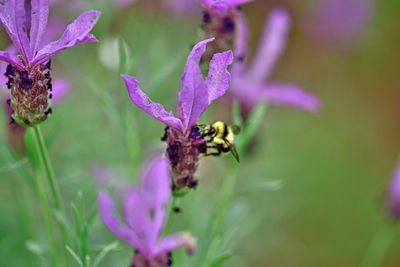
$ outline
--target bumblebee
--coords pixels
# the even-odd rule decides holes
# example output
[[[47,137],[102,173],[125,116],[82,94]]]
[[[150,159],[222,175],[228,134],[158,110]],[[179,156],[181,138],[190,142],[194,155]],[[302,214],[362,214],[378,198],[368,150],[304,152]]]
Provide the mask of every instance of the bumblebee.
[[[240,131],[240,127],[236,126],[237,125],[230,126],[225,123],[220,121],[217,121],[213,123],[208,125],[202,125],[198,126],[202,129],[202,134],[203,138],[209,138],[207,144],[207,149],[215,149],[211,152],[206,151],[205,156],[211,155],[217,156],[222,153],[226,153],[231,152],[237,161],[240,162],[239,157],[234,144],[234,138]]]

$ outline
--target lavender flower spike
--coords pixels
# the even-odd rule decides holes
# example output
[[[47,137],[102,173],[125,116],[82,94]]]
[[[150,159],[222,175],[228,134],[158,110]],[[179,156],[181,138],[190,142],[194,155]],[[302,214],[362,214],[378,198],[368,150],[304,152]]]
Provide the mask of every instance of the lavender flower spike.
[[[171,265],[171,252],[181,247],[185,247],[189,254],[195,250],[195,240],[189,233],[185,232],[174,234],[160,238],[168,213],[166,209],[170,203],[170,178],[168,172],[168,162],[164,159],[160,158],[151,163],[143,174],[140,187],[133,187],[124,195],[122,211],[123,210],[124,223],[115,214],[117,210],[114,200],[104,191],[98,192],[98,202],[100,215],[104,223],[112,232],[135,248],[135,255],[131,266],[158,266],[162,267]]]
[[[156,119],[167,125],[165,136],[161,139],[167,143],[167,155],[170,162],[172,178],[174,182],[174,189],[178,190],[187,187],[195,187],[197,183],[195,176],[200,155],[206,152],[206,141],[202,137],[197,126],[197,121],[210,104],[219,97],[225,94],[228,88],[230,76],[227,70],[228,66],[232,63],[233,57],[231,52],[216,53],[210,63],[208,77],[204,79],[199,66],[200,60],[206,49],[206,44],[214,40],[213,38],[201,42],[194,46],[187,60],[184,74],[181,78],[182,89],[179,94],[179,100],[178,117],[175,117],[171,112],[167,112],[161,104],[157,103],[151,102],[146,94],[142,92],[136,79],[130,76],[122,75],[127,87],[131,100],[140,108]]]
[[[5,127],[4,126],[7,142],[14,152],[18,154],[25,154],[26,150],[25,147],[24,134],[26,129],[22,126],[18,124],[12,119],[9,122],[8,118],[12,117],[13,111],[11,105],[11,93],[5,85],[8,81],[7,77],[3,74],[6,74],[8,65],[6,62],[0,62],[0,88],[3,93],[0,97],[0,101],[3,105],[5,110],[5,114],[8,116]],[[55,79],[52,85],[52,94],[48,97],[52,99],[52,103],[56,105],[60,103],[65,97],[68,93],[70,89],[70,85],[69,81],[63,78]],[[6,51],[13,55],[17,55],[17,49],[11,44]]]
[[[276,63],[286,47],[288,33],[290,26],[290,19],[288,14],[285,10],[278,8],[274,8],[267,19],[258,49],[253,61],[248,68],[246,67],[247,45],[247,27],[245,18],[243,16],[239,25],[237,42],[235,52],[236,61],[232,69],[232,78],[230,94],[239,99],[244,110],[249,110],[261,100],[267,100],[270,105],[282,105],[302,109],[311,112],[317,112],[320,108],[321,104],[319,99],[314,95],[303,90],[300,86],[289,83],[266,82],[270,75]]]
[[[395,219],[396,221],[400,219],[400,159],[399,157],[396,168],[394,172],[392,180],[390,184],[388,198],[388,203],[389,209],[392,215]]]
[[[25,9],[25,0],[0,0],[0,19],[8,34],[19,51],[20,55],[16,56],[6,51],[0,51],[0,60],[9,63],[5,74],[8,79],[7,87],[11,90],[11,106],[14,112],[12,116],[18,123],[24,126],[30,126],[44,121],[51,112],[51,102],[50,98],[52,89],[52,80],[50,76],[51,66],[51,58],[57,53],[68,48],[84,42],[93,41],[97,41],[95,37],[89,33],[96,23],[101,12],[93,11],[85,12],[72,23],[68,26],[66,30],[59,40],[50,43],[42,47],[42,39],[45,39],[45,31],[47,24],[49,10],[48,9],[48,0],[31,0],[30,4],[30,8]]]
[[[205,7],[203,13],[203,20],[202,27],[203,31],[200,39],[205,39],[215,37],[216,40],[208,47],[204,57],[204,59],[208,62],[215,53],[234,49],[236,37],[238,33],[237,29],[241,19],[240,5],[252,0],[202,0]]]

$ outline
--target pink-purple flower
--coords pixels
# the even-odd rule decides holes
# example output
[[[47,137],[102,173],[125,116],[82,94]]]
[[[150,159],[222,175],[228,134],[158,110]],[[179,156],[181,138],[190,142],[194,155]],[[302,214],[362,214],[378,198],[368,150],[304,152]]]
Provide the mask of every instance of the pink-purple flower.
[[[68,48],[84,42],[93,41],[97,41],[95,37],[89,33],[96,23],[101,12],[93,11],[85,12],[72,23],[68,27],[60,39],[45,45],[41,45],[41,42],[44,37],[49,13],[47,0],[31,0],[29,5],[25,5],[25,0],[0,0],[0,19],[9,36],[19,51],[19,55],[14,55],[6,51],[0,51],[0,59],[10,64],[7,66],[6,75],[8,79],[7,86],[11,91],[11,99],[10,103],[13,110],[13,119],[23,126],[30,126],[38,123],[46,119],[51,112],[51,103],[50,99],[52,88],[52,82],[50,74],[51,68],[51,58],[57,53]]]
[[[161,237],[162,232],[168,215],[167,209],[170,203],[171,195],[170,187],[171,183],[168,171],[168,161],[162,157],[153,161],[141,175],[141,182],[140,186],[131,188],[123,195],[122,209],[124,221],[122,223],[116,213],[118,210],[115,202],[111,196],[103,190],[99,191],[98,196],[98,202],[100,215],[105,225],[117,236],[122,239],[135,248],[135,255],[133,259],[132,266],[170,266],[171,262],[171,252],[181,247],[185,247],[188,253],[192,253],[195,248],[195,240],[189,233],[183,232]]]
[[[240,9],[240,5],[251,0],[202,0],[204,7],[203,14],[202,31],[201,39],[206,39],[215,37],[215,41],[208,47],[206,52],[203,58],[208,62],[215,53],[234,49],[238,25],[240,22],[241,14]]]
[[[262,35],[257,51],[250,65],[246,66],[248,32],[245,18],[242,16],[238,27],[237,44],[235,50],[235,57],[236,59],[231,71],[232,77],[231,88],[228,92],[239,100],[243,109],[247,111],[260,101],[265,100],[272,105],[282,105],[302,109],[311,112],[317,112],[320,108],[321,104],[319,99],[314,94],[307,92],[298,85],[290,83],[282,83],[268,80],[279,58],[285,49],[287,44],[288,33],[290,28],[290,21],[289,14],[284,10],[280,8],[275,8],[271,12],[265,23],[264,29]]]
[[[5,129],[5,133],[7,141],[9,145],[16,153],[21,154],[25,154],[25,143],[24,138],[25,128],[17,123],[13,120],[9,120],[13,113],[10,103],[11,93],[9,89],[7,89],[6,84],[8,80],[5,75],[7,68],[8,64],[5,62],[0,62],[0,88],[3,93],[0,97],[0,102],[2,102],[7,117]],[[68,80],[64,78],[58,78],[52,83],[52,87],[53,87],[51,96],[48,97],[52,99],[52,104],[58,105],[61,101],[68,93],[70,89],[70,84]],[[17,49],[11,44],[6,51],[13,55],[17,55]]]
[[[400,219],[400,159],[399,157],[396,168],[393,174],[392,180],[389,187],[388,202],[389,209],[391,213],[391,214],[396,220]]]
[[[209,69],[208,76],[204,79],[199,66],[200,60],[206,49],[206,44],[215,40],[212,38],[201,42],[194,46],[187,60],[185,70],[181,80],[182,87],[179,95],[178,118],[171,112],[167,112],[161,104],[150,101],[148,97],[139,87],[139,82],[131,76],[123,75],[131,100],[140,108],[151,116],[167,125],[166,132],[163,139],[167,144],[167,155],[170,162],[171,169],[171,173],[174,183],[174,189],[178,190],[187,187],[195,187],[197,183],[195,175],[198,165],[199,158],[202,153],[206,153],[206,141],[202,137],[197,126],[197,121],[204,112],[213,101],[225,94],[229,85],[230,75],[227,69],[233,60],[232,52],[226,52],[215,54],[209,65]]]

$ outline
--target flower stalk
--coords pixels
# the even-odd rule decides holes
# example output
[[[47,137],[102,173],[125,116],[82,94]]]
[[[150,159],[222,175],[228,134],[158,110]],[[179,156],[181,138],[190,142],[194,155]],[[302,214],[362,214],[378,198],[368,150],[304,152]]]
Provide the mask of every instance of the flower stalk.
[[[52,198],[52,202],[53,202],[56,209],[56,210],[61,212],[63,210],[61,198],[61,194],[60,194],[56,179],[55,178],[53,169],[49,158],[48,153],[42,134],[41,130],[39,125],[35,125],[33,128],[34,136],[38,145],[38,149],[37,151],[40,155],[43,164],[43,168],[49,184]]]
[[[32,139],[29,153],[35,170],[36,182],[38,186],[37,189],[40,202],[45,201],[45,203],[41,203],[43,211],[46,214],[44,220],[48,220],[47,216],[49,216],[51,222],[52,213],[52,208],[46,196],[46,184],[44,181],[44,176],[46,176],[49,188],[50,188],[50,203],[53,203],[55,212],[56,212],[60,215],[65,215],[61,194],[56,180],[51,162],[48,153],[41,130],[39,125],[36,125],[27,129],[27,135]],[[65,225],[56,219],[57,224],[59,229],[63,248],[68,242],[68,233]],[[64,256],[67,261],[68,257],[67,250],[62,249],[65,255]],[[40,170],[39,175],[36,170]],[[46,228],[48,223],[45,222]],[[43,194],[44,199],[41,199]],[[55,248],[54,243],[52,247]],[[32,147],[32,141],[33,143],[33,150]],[[28,141],[26,141],[28,145],[29,147]]]
[[[52,223],[51,208],[48,200],[46,194],[46,185],[44,179],[45,174],[43,158],[40,153],[36,153],[41,150],[39,142],[37,135],[38,131],[34,128],[28,128],[26,132],[25,139],[28,148],[28,152],[31,159],[33,168],[35,173],[35,183],[40,204],[42,212],[45,230],[50,247],[52,260],[55,266],[62,266],[61,261],[62,256],[58,255],[57,242]]]

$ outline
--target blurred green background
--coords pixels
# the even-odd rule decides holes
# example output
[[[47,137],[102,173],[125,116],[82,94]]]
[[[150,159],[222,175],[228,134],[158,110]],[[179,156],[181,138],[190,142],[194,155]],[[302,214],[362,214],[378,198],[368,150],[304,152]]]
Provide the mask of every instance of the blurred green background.
[[[271,1],[264,0],[246,4],[243,9],[251,24],[251,48],[256,48],[265,19],[272,6],[287,7],[293,20],[288,47],[272,75],[273,79],[296,83],[319,95],[324,106],[320,114],[312,115],[297,110],[280,107],[269,107],[255,140],[255,144],[246,155],[242,155],[238,181],[227,227],[239,223],[241,227],[231,243],[234,255],[224,266],[359,266],[374,236],[384,227],[388,216],[385,207],[385,195],[400,149],[400,105],[400,82],[398,73],[400,30],[399,20],[400,2],[396,0],[377,1],[362,31],[348,43],[320,43],[304,31],[302,23],[314,1]],[[158,140],[163,133],[163,125],[132,105],[119,73],[133,75],[140,81],[142,89],[155,101],[164,104],[167,110],[176,110],[177,98],[184,64],[191,47],[197,40],[201,16],[192,14],[184,16],[161,9],[154,9],[154,1],[118,8],[108,1],[93,0],[68,8],[71,3],[60,2],[51,11],[51,15],[63,17],[69,23],[85,9],[97,9],[103,12],[94,32],[100,42],[80,45],[56,56],[53,61],[53,77],[67,77],[71,83],[71,91],[63,103],[53,109],[55,113],[42,125],[52,161],[68,207],[71,201],[75,201],[78,191],[82,192],[87,213],[96,207],[97,186],[90,173],[92,165],[100,162],[112,170],[118,178],[134,181],[141,164],[151,151],[162,151],[164,145]],[[0,266],[41,266],[35,253],[41,253],[40,210],[31,190],[24,183],[23,177],[30,174],[29,163],[26,156],[15,154],[7,144],[4,134],[0,137]],[[217,174],[218,164],[224,164],[224,160],[203,159],[201,164],[199,188],[182,200],[183,212],[174,219],[174,230],[193,230],[194,235],[201,236],[207,218],[212,212],[222,177]],[[95,254],[105,244],[115,240],[97,216],[89,232],[91,252]],[[121,241],[118,250],[110,253],[99,266],[128,266],[133,250]],[[395,230],[394,238],[383,266],[400,266],[400,232]],[[229,117],[221,103],[215,103],[205,116],[214,119]],[[4,47],[9,43],[3,30],[0,44]],[[4,114],[0,119],[5,133],[8,121]]]

